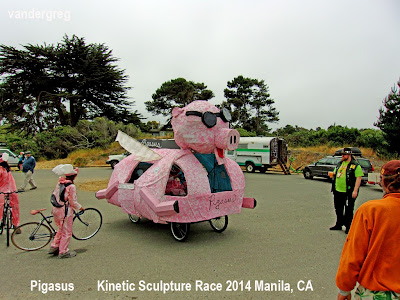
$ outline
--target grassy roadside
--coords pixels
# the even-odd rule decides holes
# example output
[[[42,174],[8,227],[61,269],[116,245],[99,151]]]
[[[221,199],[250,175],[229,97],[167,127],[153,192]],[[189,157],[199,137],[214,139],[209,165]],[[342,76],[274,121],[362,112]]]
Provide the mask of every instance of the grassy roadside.
[[[108,155],[115,154],[122,154],[125,150],[116,142],[114,142],[109,149],[98,149],[78,150],[73,152],[64,159],[45,161],[45,160],[37,162],[37,169],[51,169],[60,164],[71,164],[78,167],[109,167],[106,163]],[[291,161],[291,166],[295,169],[301,169],[305,166],[322,158],[328,155],[332,155],[339,147],[317,146],[319,147],[297,148],[289,148],[289,150]],[[378,169],[388,160],[380,159],[372,149],[366,148],[361,148],[364,157],[370,159],[376,170]]]
[[[110,166],[105,163],[109,154],[120,154],[125,151],[118,143],[114,143],[109,149],[100,149],[78,150],[71,153],[67,158],[63,159],[44,161],[37,161],[37,169],[51,169],[60,164],[71,164],[80,167],[106,167],[110,168]],[[289,148],[290,160],[288,163],[295,169],[301,170],[303,167],[316,161],[328,155],[332,155],[337,149],[337,147],[318,146],[320,147],[298,148]],[[107,188],[108,180],[87,180],[89,181],[77,182],[78,189],[86,191],[95,192],[99,190]],[[361,148],[364,157],[370,159],[376,170],[379,171],[382,166],[387,160],[379,159],[376,154],[372,149]],[[281,172],[280,166],[274,167],[273,171]]]

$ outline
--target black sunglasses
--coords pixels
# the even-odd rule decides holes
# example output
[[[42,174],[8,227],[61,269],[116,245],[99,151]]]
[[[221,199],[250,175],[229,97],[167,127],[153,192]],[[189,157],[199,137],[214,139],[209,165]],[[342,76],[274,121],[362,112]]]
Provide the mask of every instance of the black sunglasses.
[[[202,122],[206,125],[207,128],[211,128],[215,126],[217,122],[217,117],[220,117],[224,122],[228,122],[232,120],[231,115],[228,109],[224,108],[222,108],[219,113],[213,113],[208,111],[203,113],[196,111],[188,111],[186,112],[186,116],[195,115],[193,116],[198,116],[202,118]]]

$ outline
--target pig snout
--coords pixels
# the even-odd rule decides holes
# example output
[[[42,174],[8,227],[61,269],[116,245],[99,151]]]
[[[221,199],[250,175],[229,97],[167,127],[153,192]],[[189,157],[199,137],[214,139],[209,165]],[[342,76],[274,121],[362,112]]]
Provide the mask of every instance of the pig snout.
[[[238,131],[234,129],[222,128],[223,129],[219,129],[215,136],[215,144],[217,148],[221,149],[230,150],[234,150],[238,147],[240,136],[239,132]]]

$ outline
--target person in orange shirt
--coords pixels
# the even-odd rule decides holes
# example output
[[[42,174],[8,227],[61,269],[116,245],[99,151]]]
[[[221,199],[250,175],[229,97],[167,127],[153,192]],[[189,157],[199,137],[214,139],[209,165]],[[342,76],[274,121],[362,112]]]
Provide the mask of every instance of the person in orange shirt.
[[[355,299],[399,299],[400,295],[400,249],[399,245],[400,237],[400,160],[393,160],[382,166],[380,183],[384,193],[383,199],[369,201],[360,206],[356,213],[344,246],[336,277],[336,284],[339,289],[337,300],[351,299],[351,293],[357,282],[359,283],[355,295]]]

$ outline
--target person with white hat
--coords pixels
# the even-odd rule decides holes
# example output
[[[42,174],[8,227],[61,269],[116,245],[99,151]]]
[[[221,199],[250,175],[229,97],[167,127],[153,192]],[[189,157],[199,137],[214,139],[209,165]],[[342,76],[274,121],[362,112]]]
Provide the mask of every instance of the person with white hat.
[[[76,187],[74,184],[74,180],[79,172],[78,168],[74,169],[71,164],[62,164],[57,166],[52,170],[55,174],[60,176],[57,184],[53,192],[52,198],[58,203],[58,207],[54,206],[52,210],[53,217],[58,229],[57,233],[48,252],[49,254],[58,255],[59,258],[68,258],[76,256],[76,251],[69,251],[68,247],[72,234],[73,217],[74,215],[73,210],[85,210],[77,201],[77,196]]]
[[[9,166],[7,161],[9,156],[7,153],[3,153],[0,157],[0,192],[12,192],[16,191],[16,186],[15,181],[11,173],[11,170]],[[19,224],[19,203],[18,194],[13,193],[9,196],[10,202],[10,206],[12,209],[12,224],[15,229]],[[2,219],[4,202],[5,200],[5,195],[0,193],[0,220]],[[20,228],[19,231],[15,233],[20,233]]]

